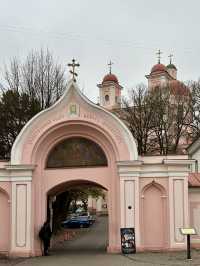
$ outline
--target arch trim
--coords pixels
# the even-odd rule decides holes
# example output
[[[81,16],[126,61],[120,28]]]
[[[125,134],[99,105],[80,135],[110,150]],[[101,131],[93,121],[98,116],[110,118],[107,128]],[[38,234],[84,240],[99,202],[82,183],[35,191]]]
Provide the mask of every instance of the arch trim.
[[[146,185],[145,186],[142,190],[141,197],[144,198],[146,197],[144,196],[146,191],[153,186],[157,188],[157,189],[161,191],[162,195],[162,197],[166,197],[167,196],[166,189],[160,184],[154,180],[153,181],[149,183]]]
[[[56,111],[55,109],[59,108],[60,104],[66,105],[66,103],[70,101],[70,96],[71,94],[75,94],[80,98],[84,101],[83,102],[96,110],[98,110],[102,112],[102,116],[106,116],[111,118],[119,127],[121,131],[121,133],[129,151],[130,156],[130,160],[137,160],[138,156],[136,143],[131,133],[125,124],[116,116],[110,112],[99,106],[91,102],[87,97],[83,95],[75,82],[71,81],[70,80],[67,85],[66,91],[58,101],[48,109],[42,111],[35,116],[26,124],[17,137],[13,145],[11,152],[11,164],[19,164],[21,163],[23,146],[25,142],[27,137],[36,124],[42,119],[45,119],[46,114],[50,113],[48,112]]]

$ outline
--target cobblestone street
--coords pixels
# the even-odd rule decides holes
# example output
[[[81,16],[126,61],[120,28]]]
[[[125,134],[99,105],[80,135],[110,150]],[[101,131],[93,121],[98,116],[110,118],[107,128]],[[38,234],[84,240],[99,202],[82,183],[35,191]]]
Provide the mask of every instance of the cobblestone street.
[[[51,255],[47,257],[42,257],[26,259],[8,260],[0,260],[0,266],[11,266],[15,265],[20,266],[90,266],[161,266],[168,266],[166,265],[175,266],[200,266],[200,251],[193,250],[192,253],[193,261],[186,261],[186,252],[157,253],[156,252],[140,253],[132,255],[124,256],[120,254],[106,254],[105,250],[107,234],[107,221],[106,217],[101,217],[91,228],[87,229],[83,229],[82,231],[76,239],[71,241],[66,241],[59,244],[51,251]]]

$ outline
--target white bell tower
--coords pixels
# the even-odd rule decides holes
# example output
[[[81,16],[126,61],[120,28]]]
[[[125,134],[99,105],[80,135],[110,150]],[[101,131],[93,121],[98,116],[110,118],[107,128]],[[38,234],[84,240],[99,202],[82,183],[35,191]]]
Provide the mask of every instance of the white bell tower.
[[[113,109],[117,109],[121,108],[121,90],[124,88],[119,84],[118,79],[113,73],[112,75],[111,67],[113,63],[111,62],[108,64],[110,69],[109,74],[106,75],[103,79],[102,83],[97,85],[99,89],[99,92],[100,106],[102,106],[107,109],[111,110]]]

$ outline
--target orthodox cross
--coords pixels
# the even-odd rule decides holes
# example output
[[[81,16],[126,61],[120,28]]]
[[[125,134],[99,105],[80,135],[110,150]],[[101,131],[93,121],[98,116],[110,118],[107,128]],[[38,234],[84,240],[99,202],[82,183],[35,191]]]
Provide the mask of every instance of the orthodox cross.
[[[111,75],[112,70],[112,66],[114,63],[110,61],[108,64],[109,68],[109,72]]]
[[[170,64],[172,64],[172,60],[173,54],[171,54],[168,56],[170,59]]]
[[[161,53],[160,48],[156,54],[158,55],[158,64],[160,64],[160,62],[162,51]]]
[[[76,61],[73,57],[72,62],[73,63],[69,63],[68,66],[73,68],[72,69],[72,70],[69,71],[72,75],[74,82],[76,82],[76,78],[74,78],[78,76],[78,75],[75,71],[75,67],[79,67],[81,65],[78,63],[76,63]]]

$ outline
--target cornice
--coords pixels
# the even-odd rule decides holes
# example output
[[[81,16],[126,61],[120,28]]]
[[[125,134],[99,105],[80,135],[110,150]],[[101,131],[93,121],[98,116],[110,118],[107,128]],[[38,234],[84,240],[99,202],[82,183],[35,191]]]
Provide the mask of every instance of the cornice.
[[[30,171],[33,171],[35,169],[36,165],[5,165],[5,169],[9,171],[28,171],[26,170]]]
[[[193,159],[163,159],[163,164],[166,165],[190,165],[196,161]]]

